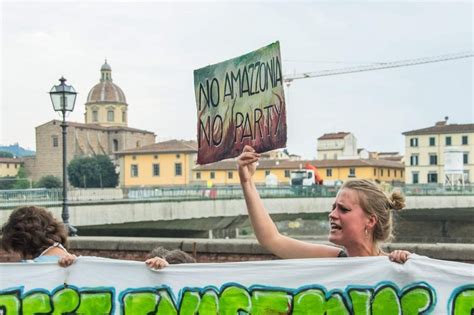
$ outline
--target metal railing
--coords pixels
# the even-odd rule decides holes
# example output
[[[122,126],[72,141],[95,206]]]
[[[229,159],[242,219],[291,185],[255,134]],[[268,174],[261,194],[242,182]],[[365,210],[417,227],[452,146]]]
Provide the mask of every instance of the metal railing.
[[[240,186],[217,186],[210,188],[202,186],[158,187],[151,188],[105,189],[100,190],[94,189],[72,189],[69,198],[71,204],[112,202],[163,201],[175,201],[221,199],[240,199],[244,197]],[[25,189],[23,190],[0,190],[0,209],[9,209],[24,205],[37,205],[47,207],[60,205],[62,198],[62,189]],[[262,198],[301,198],[332,197],[336,196],[339,186],[283,186],[269,187],[263,186],[256,186]],[[396,189],[400,190],[407,196],[431,196],[474,195],[474,185],[461,186],[455,187],[439,185],[424,184],[421,185],[383,186],[384,190],[389,191]]]

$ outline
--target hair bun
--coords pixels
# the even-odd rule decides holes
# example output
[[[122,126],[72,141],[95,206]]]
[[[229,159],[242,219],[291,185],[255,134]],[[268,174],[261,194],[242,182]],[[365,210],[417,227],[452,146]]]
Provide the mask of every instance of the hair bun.
[[[405,198],[401,192],[399,191],[393,191],[390,196],[389,198],[391,207],[394,210],[400,210],[404,208],[405,206]]]

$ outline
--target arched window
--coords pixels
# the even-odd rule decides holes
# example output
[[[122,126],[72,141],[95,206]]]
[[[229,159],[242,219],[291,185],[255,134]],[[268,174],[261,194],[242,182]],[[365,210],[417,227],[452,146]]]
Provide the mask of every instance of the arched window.
[[[118,141],[119,140],[115,139],[113,141],[113,146],[114,152],[118,151],[119,149]]]
[[[124,109],[122,112],[122,122],[125,123],[126,121],[126,112]]]
[[[98,122],[98,111],[94,109],[92,112],[92,122]]]

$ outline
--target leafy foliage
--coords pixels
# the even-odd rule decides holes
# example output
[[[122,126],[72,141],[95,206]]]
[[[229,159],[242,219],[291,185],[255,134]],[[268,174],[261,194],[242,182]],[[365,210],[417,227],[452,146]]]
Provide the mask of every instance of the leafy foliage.
[[[41,177],[38,182],[35,183],[35,187],[38,188],[48,188],[46,189],[53,188],[61,188],[62,186],[62,180],[59,178],[55,176],[51,175],[47,175],[42,177]]]
[[[108,156],[104,155],[98,155],[93,157],[76,157],[68,164],[67,170],[70,183],[75,187],[85,188],[112,187],[116,187],[118,183],[118,174],[116,174],[114,165]]]

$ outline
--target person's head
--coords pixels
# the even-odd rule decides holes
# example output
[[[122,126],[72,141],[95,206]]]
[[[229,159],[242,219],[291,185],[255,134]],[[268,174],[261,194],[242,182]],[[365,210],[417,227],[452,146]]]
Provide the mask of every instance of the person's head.
[[[50,212],[43,208],[32,206],[28,206],[15,209],[11,214],[7,222],[3,225],[1,230],[2,236],[2,246],[6,251],[19,253],[24,259],[37,257],[46,249],[56,242],[58,242],[65,246],[67,241],[67,231],[63,223],[55,219]]]
[[[403,195],[397,191],[392,192],[389,196],[382,191],[377,185],[368,180],[351,180],[344,183],[338,193],[332,210],[329,215],[331,226],[329,240],[335,243],[346,247],[352,244],[368,241],[375,243],[383,242],[389,240],[393,237],[392,232],[392,215],[391,210],[400,210],[405,206]]]
[[[172,250],[168,250],[161,246],[158,246],[153,249],[147,256],[147,258],[158,257],[165,259],[169,264],[193,263],[196,263],[196,260],[190,255],[185,252],[178,249]]]

